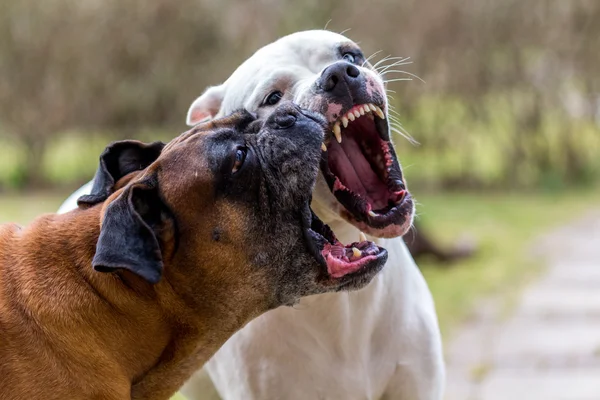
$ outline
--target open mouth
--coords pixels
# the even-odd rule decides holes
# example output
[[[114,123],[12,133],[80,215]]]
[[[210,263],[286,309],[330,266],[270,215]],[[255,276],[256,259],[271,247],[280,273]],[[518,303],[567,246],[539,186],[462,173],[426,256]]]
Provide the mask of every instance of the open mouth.
[[[309,250],[318,261],[327,268],[328,281],[334,281],[341,289],[358,288],[369,282],[371,277],[381,270],[387,260],[388,255],[386,250],[367,240],[363,233],[359,235],[358,241],[345,245],[338,240],[331,229],[319,219],[308,205],[305,215],[305,236]]]
[[[322,147],[321,170],[330,189],[336,198],[356,221],[369,228],[384,229],[392,225],[405,227],[407,221],[412,215],[412,201],[404,183],[401,170],[390,141],[389,128],[384,111],[377,105],[369,103],[354,106],[330,125],[332,133]],[[392,229],[391,236],[397,235],[397,229]],[[388,236],[385,232],[382,236]]]

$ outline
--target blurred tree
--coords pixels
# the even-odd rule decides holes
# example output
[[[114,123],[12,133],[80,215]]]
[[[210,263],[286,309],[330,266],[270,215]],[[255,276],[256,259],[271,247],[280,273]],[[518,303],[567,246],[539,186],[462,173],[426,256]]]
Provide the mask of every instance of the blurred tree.
[[[600,74],[596,73],[600,60],[600,3],[596,0],[445,0],[377,0],[367,3],[356,0],[309,0],[302,2],[287,0],[129,0],[46,0],[3,0],[0,5],[0,133],[18,138],[28,149],[27,181],[34,182],[41,180],[39,161],[49,138],[68,129],[112,131],[115,137],[127,137],[139,128],[175,125],[181,128],[188,105],[209,85],[219,83],[256,49],[282,35],[301,29],[322,29],[331,18],[328,28],[339,31],[352,28],[346,35],[359,42],[368,55],[382,49],[372,60],[376,62],[386,55],[411,56],[415,65],[395,65],[382,72],[392,91],[389,99],[399,113],[397,117],[420,143],[421,147],[401,146],[399,153],[406,163],[417,166],[407,171],[413,185],[435,188],[475,187],[480,188],[533,187],[556,181],[566,185],[600,177]],[[406,72],[419,74],[428,84],[394,81],[411,77]],[[392,59],[378,65],[384,68]]]
[[[166,0],[150,2],[135,0],[124,2],[116,0],[82,2],[74,0],[50,0],[46,2],[21,0],[2,2],[0,6],[0,119],[4,133],[16,137],[28,149],[24,177],[26,185],[40,185],[44,176],[40,165],[45,148],[51,137],[68,129],[99,129],[119,132],[118,137],[130,136],[131,132],[142,127],[170,124],[182,125],[187,108],[199,90],[192,82],[209,80],[202,68],[213,60],[216,53],[228,44],[220,39],[216,11],[193,0],[173,2]]]

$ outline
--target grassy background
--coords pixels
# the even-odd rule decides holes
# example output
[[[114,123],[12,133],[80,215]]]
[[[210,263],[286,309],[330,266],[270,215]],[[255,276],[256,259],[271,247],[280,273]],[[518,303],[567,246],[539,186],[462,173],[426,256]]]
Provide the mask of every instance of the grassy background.
[[[441,242],[449,245],[466,234],[476,241],[479,247],[474,257],[451,266],[441,266],[432,260],[423,260],[419,262],[434,296],[443,333],[447,337],[455,326],[466,317],[482,296],[500,292],[507,300],[519,293],[520,286],[540,270],[541,265],[529,256],[528,251],[534,239],[553,227],[565,223],[600,203],[600,190],[573,190],[564,192],[516,194],[506,193],[487,194],[465,193],[429,193],[418,195],[418,217],[428,232]],[[12,222],[27,223],[39,214],[55,211],[69,193],[59,193],[7,194],[0,196],[0,223]]]
[[[479,248],[475,256],[456,265],[445,267],[428,260],[418,262],[433,293],[443,334],[447,338],[455,326],[467,316],[483,295],[498,294],[508,303],[518,295],[524,283],[536,275],[543,266],[530,255],[530,249],[534,239],[555,227],[578,217],[600,203],[600,191],[589,189],[549,193],[443,194],[418,195],[420,220],[432,235],[443,243],[452,243],[466,233],[477,241]]]

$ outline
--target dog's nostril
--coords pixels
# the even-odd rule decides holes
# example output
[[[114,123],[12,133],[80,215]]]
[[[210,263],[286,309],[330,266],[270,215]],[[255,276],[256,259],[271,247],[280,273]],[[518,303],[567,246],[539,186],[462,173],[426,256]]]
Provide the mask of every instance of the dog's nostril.
[[[347,75],[353,78],[355,78],[359,76],[360,74],[360,72],[358,68],[354,65],[352,65],[350,64],[346,69],[346,71]]]
[[[289,113],[284,113],[286,114],[282,114],[275,116],[274,121],[278,128],[283,129],[288,128],[294,125],[297,119],[297,115],[294,113],[295,114]]]
[[[336,75],[332,74],[328,79],[326,79],[325,83],[322,88],[326,91],[330,91],[334,89],[339,80],[339,79]]]

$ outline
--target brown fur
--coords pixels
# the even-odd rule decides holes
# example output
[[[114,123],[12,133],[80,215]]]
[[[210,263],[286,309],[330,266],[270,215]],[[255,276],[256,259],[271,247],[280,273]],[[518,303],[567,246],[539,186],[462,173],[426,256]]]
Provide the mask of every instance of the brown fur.
[[[256,221],[250,208],[223,197],[213,197],[213,175],[202,155],[204,137],[219,127],[238,123],[235,118],[205,125],[181,136],[165,147],[157,161],[144,170],[127,175],[114,186],[115,192],[103,203],[79,209],[64,215],[44,215],[25,228],[12,224],[0,226],[0,396],[3,400],[128,399],[167,399],[237,330],[254,317],[278,305],[273,296],[273,284],[264,268],[254,268],[247,249],[255,239],[249,236]],[[158,234],[164,267],[161,280],[155,285],[126,270],[115,273],[97,273],[91,267],[107,206],[137,185],[144,185],[149,178],[157,180],[161,194],[174,216],[173,220],[165,220]],[[313,147],[316,161],[320,139],[319,135]],[[307,274],[317,268],[316,264],[307,266]],[[306,187],[307,197],[312,187]]]

